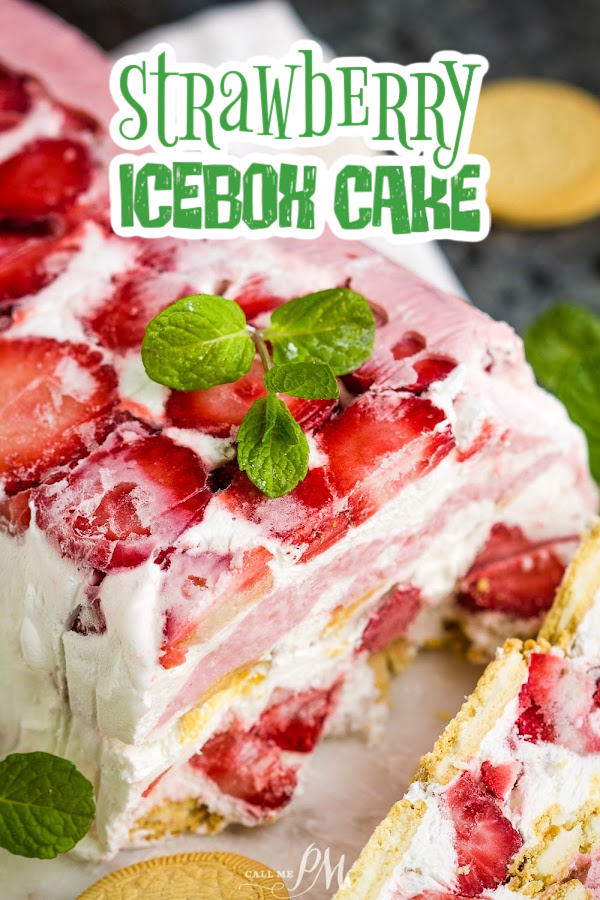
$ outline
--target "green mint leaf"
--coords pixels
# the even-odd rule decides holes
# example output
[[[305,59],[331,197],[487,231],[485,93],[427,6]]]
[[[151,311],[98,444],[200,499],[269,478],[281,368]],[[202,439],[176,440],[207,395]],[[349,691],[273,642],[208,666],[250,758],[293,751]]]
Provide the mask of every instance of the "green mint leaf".
[[[592,438],[588,438],[589,462],[591,471],[596,481],[600,484],[600,439]]]
[[[564,368],[556,390],[556,394],[566,407],[570,416],[586,433],[588,437],[600,441],[600,349],[587,353],[572,362]]]
[[[256,400],[243,420],[237,435],[238,448],[237,455],[239,468],[246,472],[251,481],[269,498],[279,497],[291,491],[307,475],[309,450],[307,439],[285,404],[276,394],[270,393],[266,397]]]
[[[550,390],[556,392],[564,370],[569,364],[589,350],[600,349],[600,318],[587,309],[571,304],[564,303],[553,306],[544,313],[531,325],[524,338],[526,355],[539,381]]]
[[[0,845],[12,853],[23,856],[50,859],[73,848],[89,829],[95,814],[92,785],[68,760],[43,752],[34,752],[25,754],[11,754],[0,762]]]
[[[375,322],[373,313],[364,297],[347,288],[334,288],[294,299],[276,308],[272,313],[270,327],[262,334],[272,345],[273,359],[276,365],[291,362],[320,361],[329,365],[335,375],[347,374],[360,366],[372,354],[375,334]]]
[[[181,299],[165,309],[148,324],[142,347],[142,360],[148,376],[154,381],[172,388],[185,391],[210,388],[218,384],[233,382],[249,372],[255,353],[254,344],[246,330],[246,320],[242,309],[233,301],[212,295],[198,294]]]
[[[301,362],[297,363],[286,363],[274,367],[267,372],[264,379],[265,387],[270,391],[283,393],[287,395],[307,399],[336,399],[339,395],[339,388],[334,375],[329,365],[319,362]]]

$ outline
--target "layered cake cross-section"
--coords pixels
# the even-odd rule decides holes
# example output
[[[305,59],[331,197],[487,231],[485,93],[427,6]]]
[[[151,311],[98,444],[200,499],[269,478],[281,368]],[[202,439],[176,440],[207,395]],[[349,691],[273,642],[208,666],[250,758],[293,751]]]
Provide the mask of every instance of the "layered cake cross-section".
[[[598,523],[577,552],[537,641],[508,640],[483,675],[475,691],[439,739],[432,753],[424,756],[408,792],[376,830],[336,896],[336,900],[450,900],[454,898],[562,898],[572,900],[592,900],[600,894],[600,530]]]
[[[108,63],[76,33],[33,8],[5,0],[0,9],[0,373],[4,390],[0,402],[0,625],[3,634],[1,723],[2,751],[46,750],[70,759],[94,782],[97,822],[80,849],[93,855],[114,854],[121,846],[188,830],[215,830],[230,822],[268,822],[289,805],[301,777],[301,765],[323,733],[375,728],[384,713],[375,658],[393,643],[397,659],[460,628],[476,651],[489,652],[505,635],[534,633],[598,499],[587,469],[585,441],[560,404],[536,386],[517,335],[461,300],[448,296],[365,246],[324,235],[316,241],[168,241],[119,238],[110,231],[107,180]],[[148,380],[139,351],[147,322],[177,298],[204,291],[237,300],[251,323],[265,326],[273,309],[288,299],[347,285],[368,299],[378,320],[374,354],[359,370],[341,379],[339,401],[285,399],[311,444],[308,476],[288,496],[268,500],[236,466],[234,436],[243,416],[264,390],[258,358],[243,380],[204,391],[177,393]]]

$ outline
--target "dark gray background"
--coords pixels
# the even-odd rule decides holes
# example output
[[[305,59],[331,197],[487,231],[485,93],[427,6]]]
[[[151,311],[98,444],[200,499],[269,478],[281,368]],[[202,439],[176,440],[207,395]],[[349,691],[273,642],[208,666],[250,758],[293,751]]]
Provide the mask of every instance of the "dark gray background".
[[[414,62],[428,60],[435,51],[445,49],[481,53],[491,62],[487,80],[509,75],[533,75],[567,80],[600,95],[600,0],[294,0],[293,5],[311,32],[328,42],[339,55],[365,55],[379,61]],[[473,300],[497,318],[506,318],[520,331],[537,312],[555,300],[568,298],[600,310],[600,218],[582,225],[554,231],[528,232],[495,228],[483,243],[442,242],[445,252]],[[206,0],[47,0],[43,5],[66,18],[108,49],[146,29],[215,4]]]

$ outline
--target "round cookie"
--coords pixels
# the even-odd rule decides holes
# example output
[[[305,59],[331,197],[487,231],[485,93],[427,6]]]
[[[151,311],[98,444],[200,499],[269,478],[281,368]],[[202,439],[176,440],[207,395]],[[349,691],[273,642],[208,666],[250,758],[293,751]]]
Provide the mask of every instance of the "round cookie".
[[[507,79],[485,86],[481,93],[469,152],[480,154],[489,160],[491,170],[487,201],[494,220],[524,227],[549,228],[575,223],[600,214],[600,100],[580,89],[566,84],[538,79]]]
[[[222,900],[242,897],[248,900],[288,900],[289,894],[282,880],[273,870],[259,862],[239,855],[225,852],[196,852],[150,859],[118,870],[105,877],[81,894],[78,900],[156,900]]]

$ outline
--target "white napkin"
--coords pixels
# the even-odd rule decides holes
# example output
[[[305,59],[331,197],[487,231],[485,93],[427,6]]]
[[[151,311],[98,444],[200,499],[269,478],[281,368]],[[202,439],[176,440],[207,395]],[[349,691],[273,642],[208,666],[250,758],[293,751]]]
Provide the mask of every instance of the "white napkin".
[[[200,62],[215,66],[225,62],[244,61],[256,55],[282,56],[296,40],[312,37],[289,4],[281,0],[252,0],[252,2],[234,4],[202,11],[177,22],[148,31],[128,41],[113,52],[114,57],[146,51],[158,43],[166,41],[174,48],[178,60],[185,62]],[[437,286],[463,296],[464,292],[441,250],[432,242],[398,246],[384,239],[373,239],[367,243]],[[320,149],[311,147],[311,153],[320,155],[329,163],[343,154],[370,154],[360,139],[339,139]],[[325,58],[331,58],[335,55],[330,48],[322,46]]]

